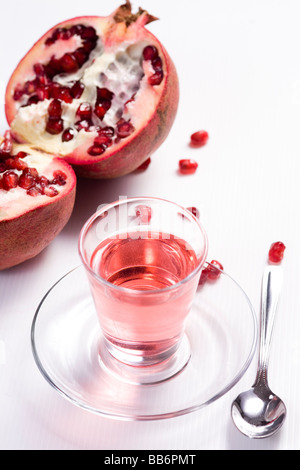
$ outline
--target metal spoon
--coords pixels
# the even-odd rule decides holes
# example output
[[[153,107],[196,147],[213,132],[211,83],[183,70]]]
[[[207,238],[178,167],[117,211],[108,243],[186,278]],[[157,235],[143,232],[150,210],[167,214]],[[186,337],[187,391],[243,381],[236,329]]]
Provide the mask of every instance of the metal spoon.
[[[251,389],[238,395],[232,404],[231,413],[233,421],[236,426],[242,433],[251,438],[264,438],[272,435],[280,429],[286,417],[286,408],[284,402],[269,389],[267,375],[271,340],[275,316],[282,284],[282,269],[278,266],[268,266],[265,271],[262,284],[262,297],[260,327],[260,345],[258,367],[255,381]]]

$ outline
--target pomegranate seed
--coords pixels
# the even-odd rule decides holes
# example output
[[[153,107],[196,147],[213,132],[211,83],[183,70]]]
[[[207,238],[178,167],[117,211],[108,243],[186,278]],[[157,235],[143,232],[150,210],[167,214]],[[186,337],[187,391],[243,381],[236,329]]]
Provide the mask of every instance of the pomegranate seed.
[[[147,160],[140,165],[137,169],[137,171],[143,171],[147,169],[151,162],[151,158],[148,158]]]
[[[26,162],[25,162],[21,159],[17,157],[13,157],[6,160],[6,164],[9,169],[23,170],[28,166]]]
[[[112,145],[113,142],[111,138],[105,135],[99,135],[95,138],[94,143],[100,145],[98,144],[103,144],[107,146],[107,147]]]
[[[79,67],[75,56],[71,53],[67,53],[63,55],[63,56],[60,60],[61,66],[64,72],[67,73],[73,73],[77,71]]]
[[[134,126],[128,121],[123,121],[118,124],[117,123],[117,127],[116,132],[118,137],[122,139],[123,138],[125,138],[132,134],[134,131]]]
[[[37,179],[37,183],[42,187],[40,188],[44,188],[50,184],[50,181],[44,176],[42,176]]]
[[[55,188],[52,186],[48,186],[50,187],[45,187],[43,192],[46,196],[50,197],[54,197],[59,194],[59,191]]]
[[[34,186],[35,184],[35,178],[31,175],[23,172],[20,176],[18,181],[18,185],[22,188],[27,190]]]
[[[98,132],[99,136],[103,136],[104,135],[108,137],[113,137],[114,135],[114,128],[112,127],[106,126],[108,127],[101,128]]]
[[[53,31],[52,35],[52,39],[56,40],[61,39],[63,39],[64,34],[66,31],[66,29],[64,28],[57,28]]]
[[[49,86],[45,86],[43,87],[39,87],[37,90],[37,97],[38,97],[40,101],[44,101],[46,99],[50,99],[51,95],[50,94],[50,88]]]
[[[97,39],[97,37],[96,30],[92,27],[86,27],[81,33],[80,35],[82,39]]]
[[[36,168],[26,168],[23,170],[23,174],[29,175],[36,179],[37,178],[39,177],[39,174]]]
[[[46,66],[45,64],[45,74],[48,78],[52,79],[55,75],[62,73],[63,71],[61,64],[62,63],[53,56],[50,61]]]
[[[19,88],[14,91],[13,98],[15,101],[19,101],[23,96],[24,95],[24,91],[21,89]]]
[[[221,263],[220,262],[216,260],[212,260],[210,264],[207,268],[208,270],[208,279],[213,280],[215,280],[219,278],[221,274],[221,271],[223,271],[223,267]]]
[[[28,153],[27,153],[23,151],[19,151],[15,156],[16,157],[22,159],[26,157],[27,155],[28,157]]]
[[[83,32],[85,28],[85,26],[81,24],[75,24],[77,25],[73,25],[70,29],[72,35],[75,36],[73,35],[78,35],[80,36]]]
[[[75,134],[75,130],[71,128],[68,128],[63,132],[62,137],[62,141],[64,142],[68,142],[73,139]]]
[[[202,270],[199,281],[199,286],[201,286],[205,284],[207,282],[208,278],[208,271],[206,267],[205,266]]]
[[[6,162],[4,161],[0,161],[0,173],[2,173],[8,169],[7,166]]]
[[[61,103],[58,99],[54,99],[49,105],[48,108],[48,113],[50,118],[60,118],[62,114],[62,107]]]
[[[114,95],[111,91],[106,88],[101,88],[97,87],[97,101],[107,100],[111,101]]]
[[[162,70],[158,70],[152,75],[148,77],[148,82],[151,86],[155,86],[160,85],[163,79],[163,72]]]
[[[11,136],[10,131],[6,131],[4,135],[4,139],[0,145],[0,157],[3,156],[1,157],[7,158],[11,153],[13,145]]]
[[[39,95],[34,95],[30,97],[27,102],[26,105],[29,106],[33,104],[37,104],[40,100],[38,96]]]
[[[162,71],[162,61],[160,57],[158,57],[151,61],[152,66],[155,71]]]
[[[143,56],[144,60],[152,60],[158,57],[158,51],[156,47],[155,46],[149,45],[150,46],[146,46],[143,51]]]
[[[72,103],[73,99],[70,89],[66,87],[61,87],[59,93],[59,98],[63,101],[67,103]]]
[[[83,129],[87,132],[87,130],[88,132],[91,125],[92,127],[92,123],[91,121],[83,120],[75,123],[75,127],[77,131],[79,131]]]
[[[45,44],[46,46],[50,46],[53,45],[55,42],[55,40],[50,37],[51,38],[47,38],[46,42],[45,40]]]
[[[94,145],[88,149],[88,154],[92,156],[99,156],[105,152],[106,148],[107,147],[103,144],[96,144]]]
[[[141,223],[145,224],[150,222],[152,214],[152,211],[150,207],[142,205],[140,205],[136,207],[136,216],[140,218]]]
[[[42,194],[43,194],[43,193],[42,189],[39,188],[34,186],[34,187],[31,188],[27,190],[27,194],[33,197],[36,197]]]
[[[89,53],[84,49],[86,48],[81,47],[77,49],[76,49],[73,54],[76,59],[77,62],[80,68],[86,61],[87,61],[89,57]]]
[[[102,121],[107,111],[110,109],[111,105],[111,101],[107,100],[103,100],[99,103],[96,103],[96,105],[94,111],[97,117]]]
[[[212,260],[211,263],[204,267],[201,274],[199,282],[199,285],[203,285],[207,280],[215,281],[220,277],[221,273],[222,270],[223,272],[223,267],[221,263],[220,262],[216,260]]]
[[[192,134],[190,138],[190,142],[192,146],[199,147],[204,146],[207,142],[209,138],[209,136],[208,132],[204,130],[200,130]]]
[[[96,45],[96,41],[92,40],[85,40],[83,43],[83,47],[87,54],[91,54],[89,53],[94,49]]]
[[[192,174],[196,172],[198,165],[199,164],[195,161],[190,159],[183,159],[179,161],[179,171],[183,174]]]
[[[198,219],[200,219],[200,212],[196,207],[192,206],[193,207],[188,207],[187,210],[189,210],[194,216],[195,217]]]
[[[79,81],[76,81],[71,88],[70,92],[72,97],[75,99],[79,99],[81,97],[85,87],[84,84]]]
[[[85,102],[81,103],[77,110],[76,115],[82,120],[90,120],[92,115],[92,110],[91,106],[88,102]]]
[[[15,172],[11,171],[6,171],[8,172],[4,173],[2,180],[3,190],[4,188],[7,192],[8,191],[17,187],[18,185],[18,181],[19,177],[18,176]]]
[[[33,65],[34,72],[35,72],[37,76],[44,75],[45,71],[44,66],[41,64],[37,63]]]
[[[63,130],[63,120],[61,119],[49,119],[46,126],[46,131],[51,134],[53,135],[60,134]]]
[[[67,180],[67,176],[63,171],[59,170],[56,170],[53,175],[54,179],[52,180],[52,184],[54,184],[62,186],[66,184]]]
[[[36,85],[35,81],[27,81],[26,83],[25,81],[24,89],[25,93],[29,95],[35,92],[36,90]]]
[[[275,263],[279,263],[282,261],[286,247],[282,242],[278,241],[279,242],[273,242],[269,250],[268,257],[270,262]]]

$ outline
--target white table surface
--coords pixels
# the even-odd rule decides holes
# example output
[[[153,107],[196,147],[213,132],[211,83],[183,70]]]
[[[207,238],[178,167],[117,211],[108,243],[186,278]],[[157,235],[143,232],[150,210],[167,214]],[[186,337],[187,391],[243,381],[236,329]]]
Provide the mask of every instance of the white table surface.
[[[0,273],[0,449],[127,449],[185,450],[194,449],[248,449],[279,450],[300,448],[300,407],[298,398],[300,385],[300,299],[299,295],[300,237],[300,57],[299,53],[300,35],[299,21],[300,5],[297,0],[214,0],[210,1],[196,0],[145,0],[140,4],[161,20],[149,25],[149,29],[160,38],[176,64],[180,80],[181,96],[177,118],[169,137],[153,157],[151,166],[143,174],[133,174],[114,181],[79,181],[76,205],[68,225],[46,250],[34,259],[19,266]],[[48,385],[38,370],[31,354],[30,339],[31,322],[39,301],[53,283],[78,263],[77,240],[81,226],[100,204],[126,196],[155,196],[173,200],[185,206],[198,206],[209,237],[209,259],[216,258],[222,262],[226,271],[238,281],[247,293],[258,314],[260,303],[260,284],[269,246],[273,241],[282,240],[287,246],[284,262],[284,285],[273,340],[269,375],[271,388],[286,401],[288,414],[284,427],[273,437],[260,441],[247,439],[235,429],[230,416],[231,402],[239,392],[251,385],[256,371],[256,357],[241,381],[223,397],[203,410],[176,419],[153,422],[120,422],[91,414],[67,402]],[[0,28],[0,59],[1,133],[7,128],[3,108],[5,86],[14,67],[39,36],[59,21],[82,15],[106,15],[119,5],[118,0],[108,2],[92,0],[81,2],[54,0],[50,2],[9,0],[5,7]],[[177,160],[186,157],[194,158],[200,163],[196,175],[181,177],[177,173]],[[190,133],[205,128],[210,134],[209,144],[202,149],[191,149],[188,145]]]

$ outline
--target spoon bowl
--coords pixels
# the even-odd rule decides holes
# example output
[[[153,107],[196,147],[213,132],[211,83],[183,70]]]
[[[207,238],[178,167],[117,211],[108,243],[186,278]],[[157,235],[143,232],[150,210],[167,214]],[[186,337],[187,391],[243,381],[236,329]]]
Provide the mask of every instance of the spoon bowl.
[[[245,435],[251,438],[263,438],[271,436],[281,428],[286,416],[286,408],[284,402],[270,390],[268,383],[267,376],[270,346],[275,316],[277,310],[279,297],[282,283],[282,272],[280,267],[276,266],[270,266],[265,269],[262,287],[262,297],[260,331],[260,344],[259,359],[256,379],[254,384],[249,390],[239,394],[232,404],[231,413],[233,421],[237,428]]]
[[[286,408],[284,402],[267,387],[253,387],[247,391],[240,394],[233,403],[232,408],[232,417],[235,424],[240,431],[245,435],[251,438],[262,438],[270,436],[277,432],[284,422],[286,415]]]

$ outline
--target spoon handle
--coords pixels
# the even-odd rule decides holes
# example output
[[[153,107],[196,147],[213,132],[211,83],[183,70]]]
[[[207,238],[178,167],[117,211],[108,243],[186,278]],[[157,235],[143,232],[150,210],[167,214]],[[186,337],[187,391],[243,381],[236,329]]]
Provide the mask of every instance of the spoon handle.
[[[257,375],[255,384],[262,380],[267,386],[267,373],[270,351],[270,347],[273,329],[274,321],[277,310],[283,279],[283,275],[281,267],[277,266],[268,266],[265,270],[263,277],[262,284],[261,314],[260,323],[260,341],[259,358]]]

